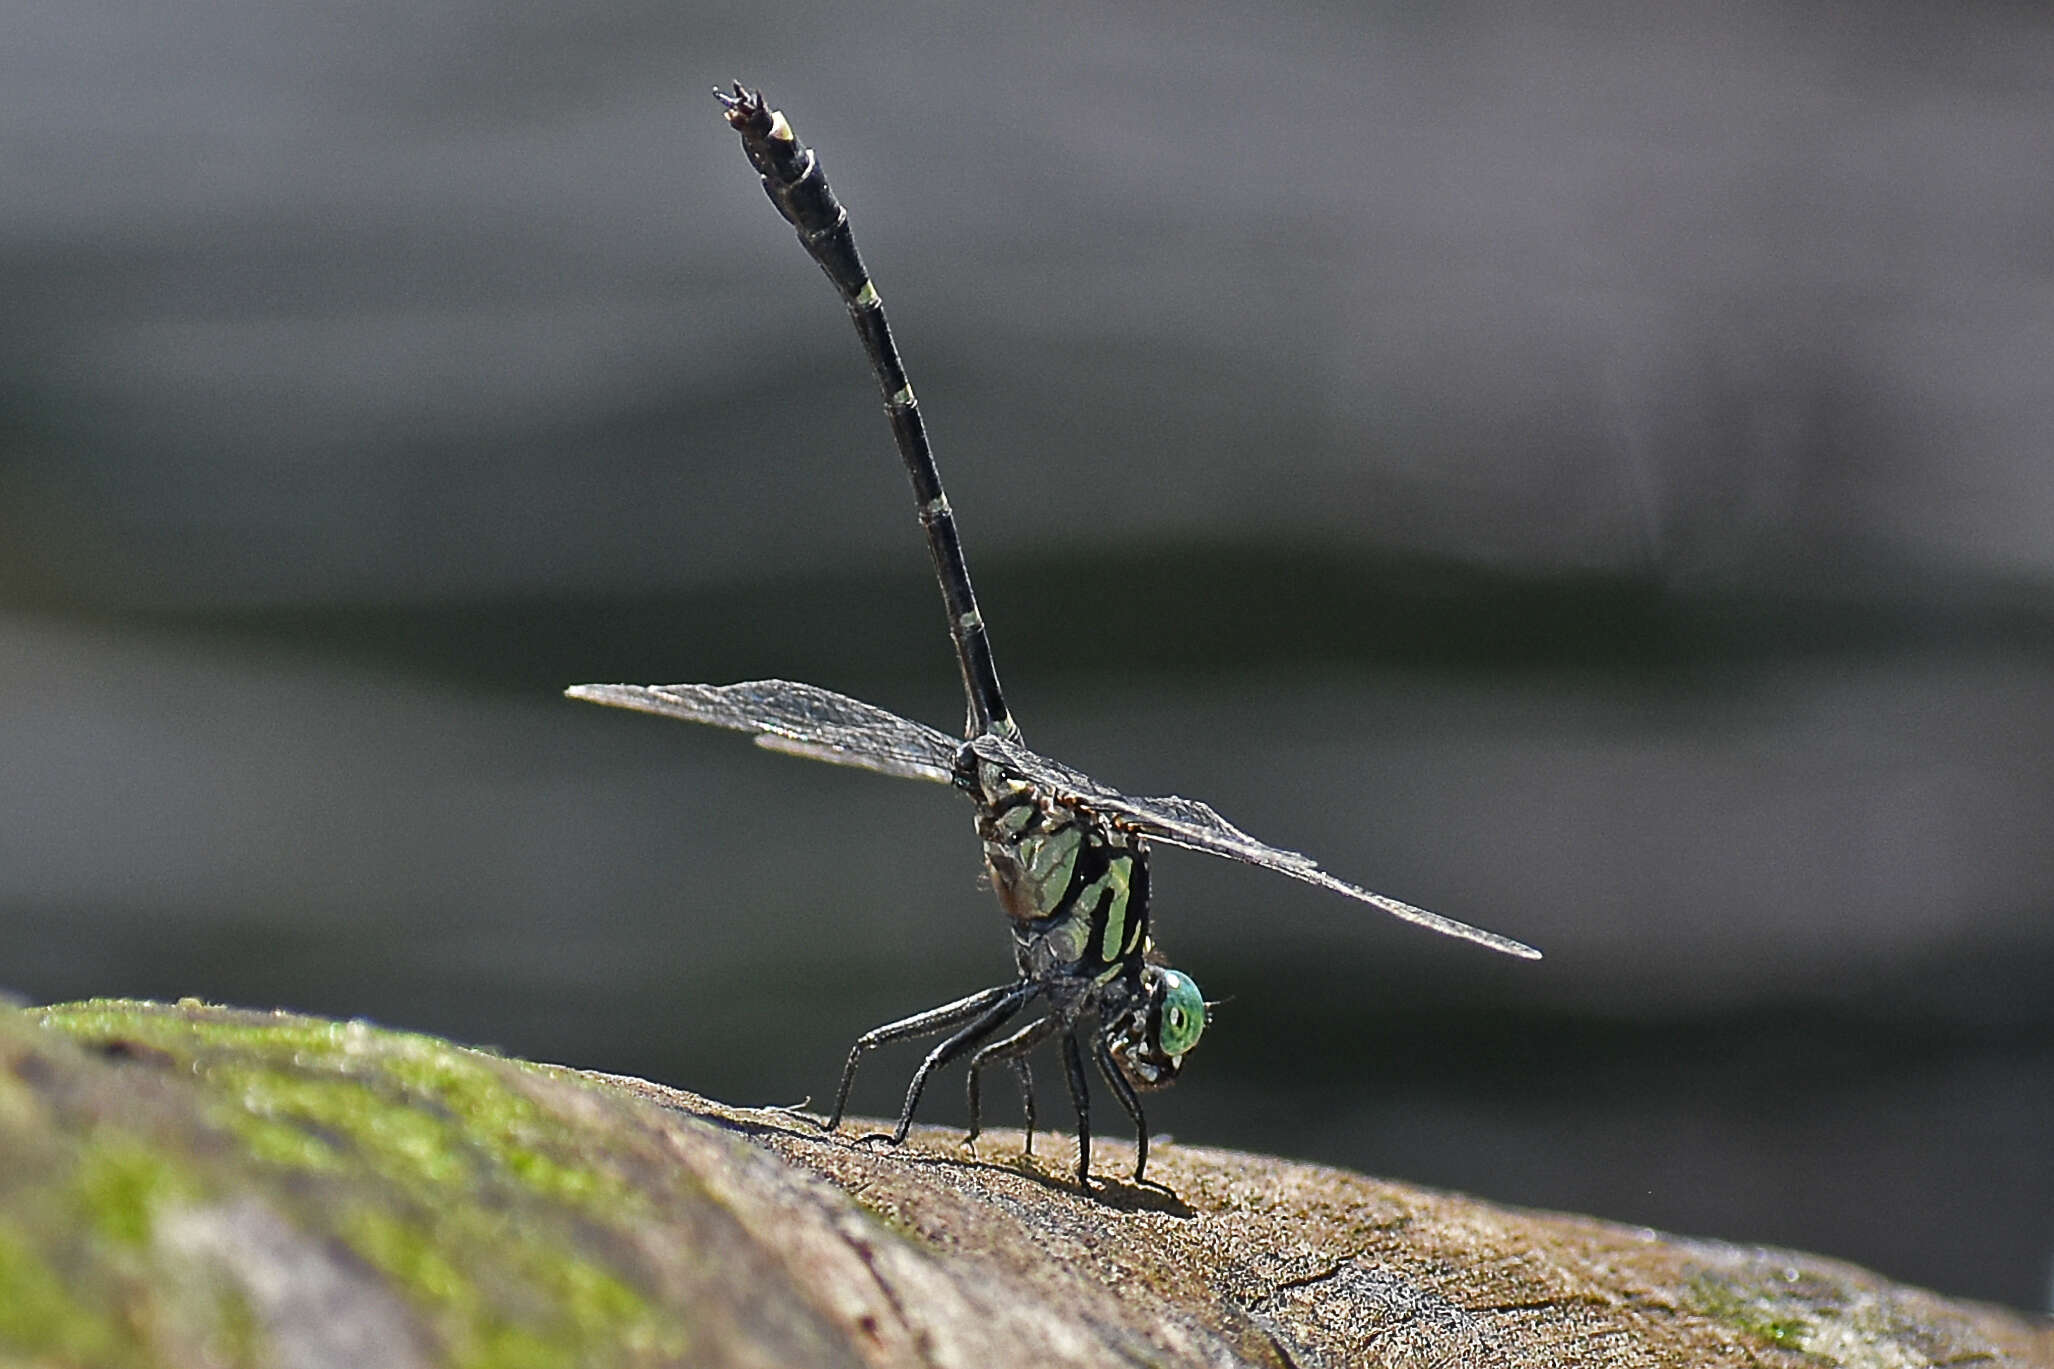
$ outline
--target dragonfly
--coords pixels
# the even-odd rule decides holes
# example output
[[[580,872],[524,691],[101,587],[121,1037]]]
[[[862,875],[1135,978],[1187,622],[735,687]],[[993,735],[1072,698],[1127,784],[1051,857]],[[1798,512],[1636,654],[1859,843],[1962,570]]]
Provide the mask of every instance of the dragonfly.
[[[1021,1092],[1030,1155],[1035,1121],[1030,1053],[1057,1041],[1077,1122],[1077,1183],[1090,1191],[1091,1128],[1086,1055],[1137,1131],[1134,1183],[1145,1183],[1149,1136],[1140,1094],[1172,1084],[1209,1024],[1210,1006],[1192,977],[1170,966],[1152,934],[1149,873],[1152,841],[1268,869],[1368,905],[1410,923],[1517,957],[1539,959],[1531,946],[1341,880],[1308,856],[1256,840],[1199,800],[1129,795],[1030,749],[1005,702],[959,536],[921,413],[878,294],[854,242],[847,213],[829,186],[817,156],[761,94],[738,83],[714,93],[770,199],[844,302],[870,361],[936,572],[967,703],[963,738],[815,685],[779,680],[673,685],[583,684],[566,690],[570,698],[748,733],[766,749],[823,762],[952,786],[972,801],[987,874],[1010,927],[1015,973],[1008,981],[868,1031],[850,1048],[825,1129],[838,1130],[858,1067],[868,1053],[889,1043],[942,1036],[919,1063],[889,1141],[904,1142],[925,1088],[938,1070],[968,1056],[969,1143],[981,1134],[981,1076],[995,1065],[1009,1068]]]

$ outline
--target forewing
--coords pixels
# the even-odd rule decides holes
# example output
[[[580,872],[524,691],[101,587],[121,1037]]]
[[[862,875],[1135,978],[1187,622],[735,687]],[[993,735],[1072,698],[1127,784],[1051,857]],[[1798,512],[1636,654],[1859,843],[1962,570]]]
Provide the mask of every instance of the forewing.
[[[947,783],[952,781],[954,758],[961,743],[932,728],[854,699],[812,685],[770,679],[721,686],[698,684],[657,685],[595,684],[573,686],[566,697],[751,733],[759,746],[824,762],[866,769],[893,776]]]
[[[978,756],[997,762],[1059,796],[1164,842],[1270,869],[1376,907],[1403,920],[1521,958],[1541,959],[1540,951],[1506,937],[1354,885],[1327,873],[1311,857],[1258,841],[1226,820],[1205,803],[1176,796],[1130,796],[997,736],[977,737],[971,744]]]

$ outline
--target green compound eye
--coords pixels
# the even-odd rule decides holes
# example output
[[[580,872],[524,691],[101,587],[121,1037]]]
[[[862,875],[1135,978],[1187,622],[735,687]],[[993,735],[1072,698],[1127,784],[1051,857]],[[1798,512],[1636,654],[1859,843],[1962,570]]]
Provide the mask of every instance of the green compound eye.
[[[1162,970],[1163,996],[1159,1015],[1158,1043],[1162,1052],[1171,1057],[1180,1057],[1196,1045],[1206,1024],[1206,1006],[1201,992],[1192,980],[1179,971]]]

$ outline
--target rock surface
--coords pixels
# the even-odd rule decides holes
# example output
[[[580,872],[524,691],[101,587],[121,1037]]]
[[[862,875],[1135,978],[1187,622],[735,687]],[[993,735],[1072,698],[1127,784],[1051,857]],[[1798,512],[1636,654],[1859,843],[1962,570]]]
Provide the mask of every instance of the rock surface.
[[[109,1001],[0,1012],[0,1365],[351,1365],[1050,1366],[1839,1366],[2054,1365],[2054,1326],[2012,1312],[1949,1300],[1813,1256],[1684,1240],[1574,1217],[1533,1213],[1275,1159],[1164,1144],[1152,1156],[1149,1186],[1102,1181],[1090,1197],[1074,1188],[1068,1139],[1044,1136],[1036,1159],[1022,1158],[1018,1133],[992,1133],[973,1156],[952,1136],[923,1132],[900,1151],[833,1136],[788,1113],[734,1109],[655,1084],[515,1061],[365,1024],[199,1006]],[[1101,1168],[1124,1173],[1132,1152],[1107,1143]]]

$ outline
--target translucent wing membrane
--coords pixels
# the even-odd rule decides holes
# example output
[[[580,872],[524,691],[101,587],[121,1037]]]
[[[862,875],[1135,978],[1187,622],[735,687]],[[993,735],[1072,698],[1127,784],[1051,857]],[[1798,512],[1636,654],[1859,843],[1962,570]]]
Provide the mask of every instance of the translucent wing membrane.
[[[1371,905],[1405,921],[1523,959],[1537,960],[1543,957],[1539,950],[1510,938],[1351,884],[1336,877],[1309,861],[1303,866],[1277,863],[1266,859],[1256,859],[1251,862]],[[1211,847],[1184,842],[1173,836],[1164,836],[1164,840],[1202,850],[1216,850]],[[1296,853],[1271,850],[1275,854],[1301,861],[1307,860]],[[1235,854],[1236,859],[1250,859]]]
[[[1539,959],[1542,953],[1518,941],[1350,884],[1321,869],[1311,857],[1260,842],[1226,820],[1205,803],[1176,796],[1129,796],[993,734],[972,739],[970,748],[982,759],[993,761],[1046,789],[1052,796],[1090,810],[1164,842],[1273,870],[1371,905],[1405,921],[1520,958]]]
[[[768,679],[721,686],[698,684],[647,686],[619,684],[578,685],[566,690],[567,697],[752,733],[760,746],[803,757],[895,776],[951,783],[955,756],[962,743],[938,731],[863,702],[812,685]]]
[[[960,743],[937,730],[843,695],[802,683],[772,680],[725,685],[578,685],[566,691],[568,697],[751,733],[759,745],[791,755],[902,777],[950,784]],[[1258,841],[1225,819],[1206,803],[1177,796],[1130,796],[996,734],[989,732],[970,741],[972,752],[1043,789],[1051,799],[1087,809],[1163,842],[1269,869],[1368,904],[1408,922],[1518,957],[1538,960],[1540,952],[1515,940],[1356,886],[1325,871],[1309,856]]]

